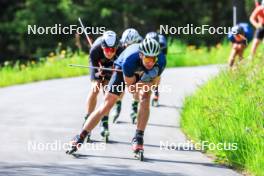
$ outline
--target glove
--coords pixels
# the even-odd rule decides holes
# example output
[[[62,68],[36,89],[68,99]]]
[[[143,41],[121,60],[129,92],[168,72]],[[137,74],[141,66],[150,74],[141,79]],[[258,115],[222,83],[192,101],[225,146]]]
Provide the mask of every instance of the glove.
[[[150,70],[148,71],[143,74],[140,80],[143,82],[149,82],[153,80],[154,78],[158,76],[159,71],[159,67],[156,66],[154,67]]]
[[[106,79],[110,79],[112,75],[113,72],[108,70],[103,70],[99,69],[99,71],[95,74],[95,78],[96,77],[100,79],[102,79],[104,76]],[[113,68],[111,67],[104,67],[107,68]]]
[[[95,72],[95,76],[97,79],[101,79],[106,75],[104,75],[103,71],[99,70],[101,71],[98,71],[96,74]]]

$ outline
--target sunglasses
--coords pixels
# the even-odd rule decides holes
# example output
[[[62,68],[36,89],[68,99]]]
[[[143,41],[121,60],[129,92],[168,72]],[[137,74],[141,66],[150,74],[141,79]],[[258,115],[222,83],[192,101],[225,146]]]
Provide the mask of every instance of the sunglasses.
[[[117,49],[112,47],[113,48],[109,47],[103,47],[103,51],[106,53],[112,53],[116,52]]]
[[[156,63],[157,59],[158,58],[154,57],[144,56],[143,58],[143,62],[146,63]]]

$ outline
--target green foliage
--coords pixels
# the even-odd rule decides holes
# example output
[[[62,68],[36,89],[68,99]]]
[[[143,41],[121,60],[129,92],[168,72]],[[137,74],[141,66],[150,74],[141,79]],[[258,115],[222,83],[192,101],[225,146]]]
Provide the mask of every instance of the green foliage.
[[[184,108],[182,114],[182,118],[181,125],[188,136],[196,141],[208,141],[215,144],[222,143],[237,143],[237,150],[212,150],[207,152],[216,154],[218,158],[217,161],[240,169],[244,169],[249,172],[259,176],[264,176],[264,152],[263,148],[264,144],[264,100],[263,96],[264,92],[264,72],[263,68],[264,64],[263,59],[262,61],[248,62],[241,63],[237,69],[232,71],[223,70],[220,75],[210,81],[193,95],[187,98],[184,104]]]
[[[33,25],[45,27],[57,24],[62,24],[62,26],[67,26],[73,24],[79,25],[77,20],[80,16],[86,26],[104,26],[117,32],[120,36],[126,27],[133,27],[139,30],[143,37],[148,32],[158,30],[160,24],[166,24],[170,26],[184,26],[189,23],[196,25],[208,24],[214,26],[228,26],[232,25],[232,6],[231,1],[227,0],[217,1],[191,0],[187,1],[177,0],[158,0],[154,1],[138,0],[131,0],[125,1],[113,0],[109,1],[105,0],[83,0],[79,1],[67,0],[60,0],[56,1],[48,0],[13,0],[9,1],[5,0],[0,2],[0,9],[1,13],[0,18],[1,22],[0,27],[0,44],[1,48],[0,57],[0,62],[9,59],[41,57],[45,57],[50,52],[51,52],[58,42],[62,42],[64,46],[68,46],[76,50],[74,35],[27,35],[27,25]],[[194,44],[214,44],[220,41],[225,35],[177,35],[176,38]],[[81,40],[85,41],[84,36]],[[83,47],[87,49],[87,45]],[[97,36],[93,36],[95,39]]]

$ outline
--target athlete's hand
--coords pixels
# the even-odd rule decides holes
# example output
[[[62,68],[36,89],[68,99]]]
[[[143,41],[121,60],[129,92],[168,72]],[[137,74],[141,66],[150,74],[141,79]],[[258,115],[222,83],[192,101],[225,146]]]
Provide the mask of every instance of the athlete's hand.
[[[101,69],[100,68],[96,74],[95,72],[95,76],[98,78],[101,78],[105,76],[105,74],[103,70]]]
[[[150,70],[149,70],[142,75],[141,80],[143,82],[149,82],[153,80],[154,78],[158,76],[159,71],[159,67],[157,66],[154,67]]]
[[[257,23],[255,27],[258,29],[263,27],[264,26],[260,23]]]

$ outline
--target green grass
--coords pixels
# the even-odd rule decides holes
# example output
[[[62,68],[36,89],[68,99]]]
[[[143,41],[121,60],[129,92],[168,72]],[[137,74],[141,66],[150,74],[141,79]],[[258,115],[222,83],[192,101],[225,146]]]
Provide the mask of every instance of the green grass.
[[[0,87],[4,87],[12,85],[20,84],[44,80],[59,78],[73,77],[76,76],[88,74],[88,69],[78,68],[69,67],[68,65],[74,63],[82,64],[86,66],[88,62],[87,60],[88,56],[83,53],[79,54],[72,54],[69,56],[63,51],[58,55],[51,54],[53,55],[43,59],[43,61],[36,63],[33,61],[26,64],[19,64],[18,62],[13,66],[6,66],[0,69]]]
[[[231,45],[227,43],[220,44],[220,43],[213,47],[208,48],[206,47],[201,47],[197,48],[193,45],[186,45],[178,41],[177,41],[170,45],[169,46],[167,60],[167,67],[190,66],[206,65],[213,64],[219,64],[226,63],[229,53],[231,49]]]
[[[194,94],[186,99],[182,113],[182,118],[181,125],[185,133],[192,139],[197,142],[202,141],[208,141],[216,144],[225,142],[228,143],[237,143],[238,150],[212,150],[206,149],[206,152],[216,154],[218,162],[226,164],[236,168],[244,170],[255,175],[262,176],[264,175],[264,96],[264,60],[260,61],[255,61],[255,63],[244,63],[244,65],[240,65],[236,71],[224,71],[215,78],[211,80]]]

